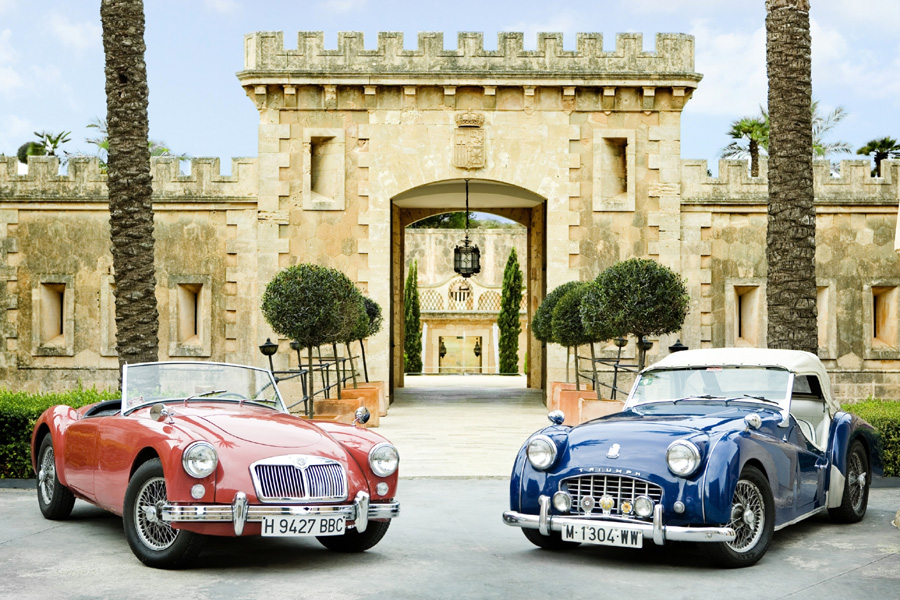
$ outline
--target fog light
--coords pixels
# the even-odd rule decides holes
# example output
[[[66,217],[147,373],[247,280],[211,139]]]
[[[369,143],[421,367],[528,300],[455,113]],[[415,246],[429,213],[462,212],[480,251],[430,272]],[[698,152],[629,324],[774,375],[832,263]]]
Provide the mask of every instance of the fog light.
[[[599,505],[602,510],[604,514],[609,515],[611,511],[615,506],[615,502],[613,498],[609,495],[605,495],[600,498]]]
[[[205,494],[205,487],[201,484],[195,484],[191,489],[191,496],[195,499],[201,499]]]
[[[385,496],[389,491],[389,487],[387,483],[383,482],[379,482],[376,487],[376,493],[381,496]]]
[[[564,513],[569,511],[572,503],[572,499],[570,495],[562,491],[558,491],[552,497],[553,504],[557,511]]]
[[[653,502],[648,496],[639,496],[634,502],[636,514],[641,517],[648,517],[652,515],[654,506]]]
[[[580,502],[582,510],[586,513],[590,513],[595,506],[595,502],[593,497],[589,496],[584,496]]]
[[[634,509],[632,502],[626,500],[622,502],[621,507],[621,513],[626,515],[630,515]]]

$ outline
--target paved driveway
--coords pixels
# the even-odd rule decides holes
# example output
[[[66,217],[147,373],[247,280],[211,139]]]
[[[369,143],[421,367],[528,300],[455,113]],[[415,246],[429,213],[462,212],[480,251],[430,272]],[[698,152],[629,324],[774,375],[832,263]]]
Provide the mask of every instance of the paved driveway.
[[[518,530],[503,525],[500,516],[507,503],[507,482],[495,479],[416,479],[401,481],[402,512],[380,544],[362,555],[332,554],[313,540],[276,538],[214,539],[189,571],[161,571],[144,567],[131,553],[123,536],[121,520],[79,500],[70,521],[52,522],[41,518],[33,490],[0,490],[0,598],[19,599],[73,598],[170,599],[290,598],[341,599],[581,599],[624,598],[641,600],[722,597],[732,600],[789,598],[799,600],[900,599],[900,531],[888,523],[900,507],[900,488],[873,489],[868,516],[857,525],[834,525],[821,516],[778,532],[767,555],[754,568],[725,570],[707,567],[696,547],[687,544],[631,550],[584,546],[562,554],[535,549]]]

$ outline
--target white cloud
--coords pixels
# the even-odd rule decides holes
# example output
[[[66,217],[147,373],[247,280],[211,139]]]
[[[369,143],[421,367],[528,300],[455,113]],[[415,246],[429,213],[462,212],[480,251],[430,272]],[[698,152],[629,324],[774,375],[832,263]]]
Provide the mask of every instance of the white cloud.
[[[205,6],[214,12],[222,14],[230,14],[236,12],[239,7],[238,3],[234,0],[205,0]]]
[[[17,54],[11,42],[12,32],[10,29],[5,29],[0,32],[0,64],[7,63],[13,63],[17,58]]]
[[[364,9],[367,2],[367,0],[327,0],[319,4],[323,11],[326,12],[340,14],[347,14],[351,12]]]
[[[7,156],[14,155],[20,145],[26,141],[33,138],[33,134],[34,128],[32,123],[26,119],[15,115],[8,115],[0,116],[0,152],[5,153]]]
[[[52,12],[49,17],[49,27],[54,37],[60,41],[63,45],[80,51],[101,46],[102,42],[102,28],[99,21],[99,12],[97,22],[90,22],[74,23],[58,12]]]
[[[758,114],[760,104],[765,105],[767,93],[765,42],[765,30],[763,25],[753,30],[725,30],[721,28],[712,29],[706,21],[698,21],[693,24],[691,34],[695,36],[695,70],[701,73],[704,77],[691,101],[692,110],[718,115],[727,115],[734,118]]]

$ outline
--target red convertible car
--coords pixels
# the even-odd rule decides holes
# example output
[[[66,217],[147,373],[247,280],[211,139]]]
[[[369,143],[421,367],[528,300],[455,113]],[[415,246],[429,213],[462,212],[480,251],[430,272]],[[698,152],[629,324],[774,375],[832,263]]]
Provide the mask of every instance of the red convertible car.
[[[32,436],[32,461],[36,473],[39,509],[47,519],[66,519],[77,497],[123,517],[125,535],[134,554],[148,566],[164,568],[182,567],[197,555],[208,536],[312,536],[329,549],[342,552],[363,552],[378,543],[399,511],[396,495],[399,457],[396,448],[374,432],[352,425],[302,419],[287,412],[271,372],[239,365],[204,362],[163,362],[127,365],[123,371],[121,400],[102,402],[76,410],[67,406],[52,406],[38,420]],[[356,421],[368,421],[368,411],[359,409]]]

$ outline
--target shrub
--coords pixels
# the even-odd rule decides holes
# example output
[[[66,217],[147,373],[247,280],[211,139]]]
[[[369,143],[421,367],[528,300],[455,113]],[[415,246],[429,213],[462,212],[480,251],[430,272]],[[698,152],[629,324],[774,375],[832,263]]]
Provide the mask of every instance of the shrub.
[[[405,286],[404,295],[405,319],[404,340],[405,356],[404,367],[406,373],[419,373],[423,371],[420,313],[420,304],[417,283],[417,263],[415,259],[410,266]]]
[[[558,301],[574,288],[578,286],[581,282],[572,281],[564,283],[556,288],[548,294],[546,296],[535,312],[531,326],[532,332],[536,339],[544,343],[558,343],[553,337],[552,323],[553,311]]]
[[[267,286],[262,299],[261,307],[264,317],[275,332],[289,339],[296,340],[303,349],[344,340],[357,325],[360,317],[365,311],[361,293],[347,276],[337,270],[311,264],[301,264],[289,267],[279,272]]]
[[[510,252],[504,272],[500,311],[497,321],[499,332],[499,373],[518,373],[518,343],[521,330],[520,309],[522,299],[523,277],[519,264],[515,247]]]
[[[79,389],[62,393],[33,394],[0,390],[0,478],[32,478],[34,474],[31,464],[30,451],[31,436],[36,422],[40,415],[48,408],[55,405],[68,405],[76,408],[120,397],[119,392],[114,390],[106,391],[99,391],[95,389]]]
[[[876,399],[870,397],[864,401],[854,404],[846,404],[841,407],[844,411],[857,415],[878,429],[880,433],[883,448],[884,476],[896,477],[900,476],[900,401]]]
[[[597,285],[589,287],[582,304],[582,317],[586,331],[598,339],[604,339],[631,334],[640,342],[645,336],[672,333],[680,329],[689,310],[690,299],[683,280],[672,270],[652,260],[635,258],[617,263],[600,273],[595,281]],[[644,354],[642,349],[639,363],[643,366]]]

